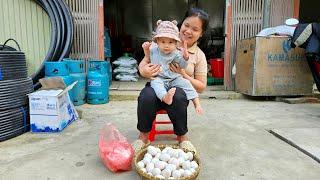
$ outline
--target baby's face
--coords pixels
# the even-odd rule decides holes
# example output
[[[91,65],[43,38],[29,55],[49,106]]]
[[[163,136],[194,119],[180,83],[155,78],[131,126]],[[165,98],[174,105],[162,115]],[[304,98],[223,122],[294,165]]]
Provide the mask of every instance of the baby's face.
[[[158,37],[156,41],[161,52],[165,54],[168,54],[172,52],[176,49],[177,41],[173,39],[164,37]]]

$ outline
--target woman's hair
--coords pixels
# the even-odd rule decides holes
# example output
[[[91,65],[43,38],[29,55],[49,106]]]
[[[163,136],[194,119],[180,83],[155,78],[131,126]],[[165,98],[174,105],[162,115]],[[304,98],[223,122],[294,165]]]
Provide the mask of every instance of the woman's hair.
[[[193,7],[195,8],[191,8],[186,12],[184,17],[182,21],[181,20],[181,24],[179,24],[179,28],[180,28],[184,20],[190,17],[198,17],[202,22],[202,33],[203,33],[208,29],[209,23],[209,16],[206,12],[201,9],[197,8]]]

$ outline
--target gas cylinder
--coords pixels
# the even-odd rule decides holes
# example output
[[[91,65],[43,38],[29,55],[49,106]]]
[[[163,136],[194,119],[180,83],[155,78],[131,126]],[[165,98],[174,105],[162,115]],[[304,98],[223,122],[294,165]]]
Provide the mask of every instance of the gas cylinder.
[[[107,71],[108,71],[107,63],[104,61],[94,60],[90,60],[88,66],[87,88],[87,102],[90,104],[103,104],[109,102],[109,79]]]
[[[77,106],[85,103],[86,95],[86,75],[84,67],[84,62],[83,60],[65,59],[63,61],[67,62],[68,69],[70,73],[70,77],[71,77],[73,82],[76,82],[77,80],[77,83],[73,88],[71,91],[73,104]]]

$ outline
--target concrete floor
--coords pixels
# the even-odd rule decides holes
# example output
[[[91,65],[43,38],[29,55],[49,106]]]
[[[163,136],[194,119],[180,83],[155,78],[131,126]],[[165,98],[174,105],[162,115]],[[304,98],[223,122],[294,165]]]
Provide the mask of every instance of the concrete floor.
[[[237,179],[302,179],[315,180],[320,178],[320,164],[309,156],[270,133],[270,130],[281,132],[286,130],[303,129],[307,132],[316,128],[320,128],[320,104],[288,104],[280,102],[259,100],[218,98],[214,99],[205,98],[200,100],[206,112],[203,116],[196,115],[191,103],[188,110],[189,137],[200,153],[202,168],[198,179],[212,180]],[[140,179],[135,171],[131,171],[119,173],[113,173],[105,168],[99,158],[98,151],[98,145],[99,133],[105,123],[112,122],[127,139],[130,143],[137,138],[136,124],[137,120],[136,113],[137,102],[133,100],[126,101],[112,101],[104,105],[90,105],[86,104],[76,108],[82,111],[82,119],[75,121],[61,133],[51,134],[40,134],[26,133],[18,137],[0,143],[0,179],[92,179],[118,179],[129,180]],[[300,130],[299,143],[308,142],[308,147],[316,151],[320,149],[319,143],[313,142],[311,133],[304,133]],[[219,95],[219,90],[211,93]]]

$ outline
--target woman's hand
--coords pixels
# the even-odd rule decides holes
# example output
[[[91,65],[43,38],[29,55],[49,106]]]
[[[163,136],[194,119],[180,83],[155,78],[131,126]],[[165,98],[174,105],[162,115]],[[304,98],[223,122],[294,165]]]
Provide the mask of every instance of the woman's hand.
[[[185,70],[180,67],[177,63],[170,63],[169,66],[170,70],[173,72],[180,74],[185,78],[189,77],[188,76],[185,71]]]
[[[144,64],[146,65],[140,67],[139,70],[140,74],[144,77],[146,78],[153,79],[158,75],[161,69],[161,65],[157,65],[149,63],[148,64]]]
[[[182,51],[183,57],[186,61],[189,59],[189,55],[187,46],[187,42],[185,41],[181,42],[183,43]]]

